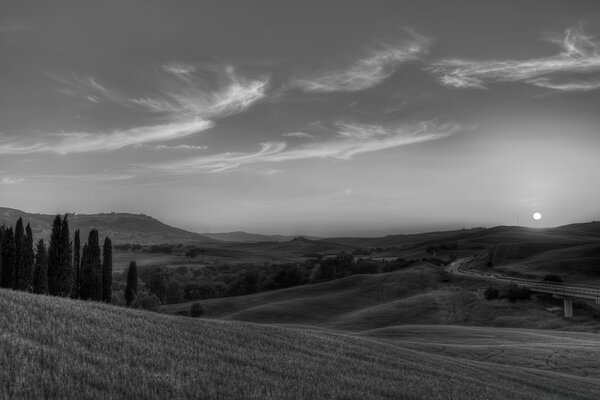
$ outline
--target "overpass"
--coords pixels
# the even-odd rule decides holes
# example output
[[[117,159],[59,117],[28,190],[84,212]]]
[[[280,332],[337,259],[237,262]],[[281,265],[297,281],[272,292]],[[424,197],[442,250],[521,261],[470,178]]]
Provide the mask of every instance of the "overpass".
[[[572,303],[574,298],[593,300],[600,305],[600,288],[588,286],[547,282],[508,277],[471,270],[464,269],[463,267],[470,259],[461,259],[451,264],[447,270],[452,273],[494,281],[499,281],[514,284],[520,287],[525,287],[532,291],[536,292],[552,294],[555,298],[562,299],[564,308],[564,316],[568,318],[572,317],[573,313]]]

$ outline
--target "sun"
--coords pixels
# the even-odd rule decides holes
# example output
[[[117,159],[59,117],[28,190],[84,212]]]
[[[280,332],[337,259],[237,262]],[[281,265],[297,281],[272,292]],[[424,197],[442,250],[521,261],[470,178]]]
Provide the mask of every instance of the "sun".
[[[532,216],[534,220],[539,221],[537,220],[541,220],[542,216],[543,215],[539,212],[534,212]]]

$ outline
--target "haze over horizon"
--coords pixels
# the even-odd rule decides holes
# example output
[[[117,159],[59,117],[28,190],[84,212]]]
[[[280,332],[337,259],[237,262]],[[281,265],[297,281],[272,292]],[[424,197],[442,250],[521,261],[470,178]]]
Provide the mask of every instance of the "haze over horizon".
[[[50,3],[2,1],[0,14],[0,205],[35,213],[65,213],[127,212],[148,214],[168,224],[198,232],[244,231],[271,234],[300,234],[320,236],[369,236],[494,225],[554,226],[600,219],[600,129],[600,4],[596,1],[425,1],[406,3],[394,1],[212,2],[107,1],[94,5],[62,0]],[[542,213],[539,222],[532,218],[534,212]]]

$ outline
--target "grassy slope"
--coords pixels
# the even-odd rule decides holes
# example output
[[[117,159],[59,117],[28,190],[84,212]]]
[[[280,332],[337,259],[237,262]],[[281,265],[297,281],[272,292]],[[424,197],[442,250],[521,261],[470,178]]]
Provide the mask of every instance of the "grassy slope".
[[[221,398],[289,399],[298,398],[415,399],[515,399],[554,398],[593,399],[600,395],[600,380],[571,373],[457,358],[406,348],[398,341],[353,336],[329,331],[268,326],[234,322],[181,318],[76,301],[0,290],[0,398],[136,398],[140,399]],[[562,346],[577,348],[589,345],[590,351],[582,355],[587,363],[598,360],[598,341],[571,333]]]
[[[490,282],[448,275],[436,267],[419,266],[388,273],[369,275],[358,275],[327,282],[259,293],[245,296],[204,300],[200,302],[207,317],[265,323],[281,323],[304,324],[328,328],[351,330],[367,330],[402,324],[458,324],[587,330],[600,329],[600,324],[590,317],[590,312],[576,307],[573,320],[565,320],[560,312],[550,312],[545,309],[551,306],[563,306],[559,300],[518,302],[513,304],[505,300],[484,300],[482,294],[483,289],[489,286]],[[172,313],[189,309],[192,302],[163,306],[163,310]]]

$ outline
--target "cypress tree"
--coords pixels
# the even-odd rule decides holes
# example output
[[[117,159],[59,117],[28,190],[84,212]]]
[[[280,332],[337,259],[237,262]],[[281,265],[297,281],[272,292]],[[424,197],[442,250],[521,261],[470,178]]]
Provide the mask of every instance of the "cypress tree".
[[[80,243],[80,232],[78,228],[75,232],[73,248],[73,281],[71,297],[76,299],[80,298],[81,284],[81,259],[80,252],[81,248]]]
[[[104,242],[103,251],[102,278],[102,300],[107,303],[111,303],[112,293],[112,244],[110,238],[106,237]]]
[[[66,213],[63,220],[59,214],[55,217],[52,230],[48,252],[48,275],[49,293],[52,295],[65,297],[69,296],[71,292],[72,270],[72,246],[70,240],[67,214]]]
[[[85,288],[86,299],[88,298],[95,301],[102,301],[102,267],[100,255],[100,251],[98,233],[97,229],[92,229],[89,234],[86,249],[84,246],[85,258],[85,271],[83,285]]]
[[[33,277],[34,259],[33,240],[33,236],[30,224],[28,223],[25,230],[26,234],[23,241],[22,255],[20,267],[18,271],[19,275],[18,282],[18,289],[21,290],[31,292],[33,289]]]
[[[61,248],[60,261],[60,285],[59,296],[65,297],[69,297],[71,293],[73,280],[72,261],[72,243],[70,240],[70,236],[68,220],[68,215],[65,214],[61,225],[60,250]]]
[[[48,294],[48,272],[47,257],[46,248],[43,239],[41,239],[37,242],[36,251],[35,264],[34,268],[33,277],[33,292],[39,294]]]
[[[135,261],[131,261],[128,269],[126,290],[125,291],[125,297],[127,306],[130,306],[137,294],[137,267]]]
[[[85,242],[82,252],[80,264],[81,277],[80,296],[81,299],[89,299],[89,279],[90,271],[88,259],[89,259],[88,254],[88,246]]]
[[[16,259],[16,253],[13,230],[11,226],[4,233],[2,243],[2,274],[1,278],[0,286],[4,288],[13,288],[14,282],[14,271]]]
[[[1,279],[2,281],[1,275],[2,277],[2,254],[3,242],[3,238],[6,228],[4,225],[1,225],[0,228],[0,286],[1,284]]]
[[[22,218],[19,218],[16,224],[14,233],[15,251],[14,278],[13,276],[13,289],[20,289],[21,287],[19,281],[22,274],[23,263],[24,259],[24,234],[25,236]]]
[[[50,295],[59,295],[60,287],[61,251],[61,235],[62,221],[60,215],[56,215],[53,224],[47,256],[48,276],[48,287]]]

